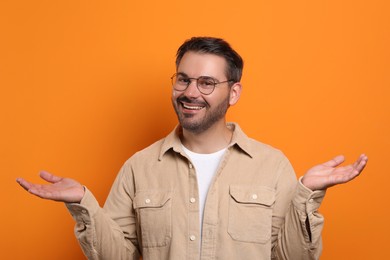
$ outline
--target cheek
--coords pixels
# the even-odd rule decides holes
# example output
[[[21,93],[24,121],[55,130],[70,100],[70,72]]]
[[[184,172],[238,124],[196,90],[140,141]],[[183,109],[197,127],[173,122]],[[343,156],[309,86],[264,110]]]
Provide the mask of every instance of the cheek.
[[[172,90],[171,99],[172,104],[176,104],[177,99],[180,97],[180,93],[176,92],[178,91],[173,91]]]
[[[183,92],[181,91],[177,91],[174,89],[172,89],[172,98],[175,99],[179,97]]]
[[[175,101],[183,95],[183,92],[173,90],[171,96],[172,101]]]

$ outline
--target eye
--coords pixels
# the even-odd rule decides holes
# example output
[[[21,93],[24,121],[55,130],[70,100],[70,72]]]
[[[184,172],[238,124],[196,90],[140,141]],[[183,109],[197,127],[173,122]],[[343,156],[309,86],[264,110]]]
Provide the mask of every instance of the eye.
[[[212,78],[204,77],[200,77],[202,78],[199,78],[198,82],[199,86],[206,87],[214,87],[215,83],[214,79]]]
[[[181,84],[186,84],[190,83],[190,79],[187,77],[180,75],[178,75],[177,78],[177,82]]]

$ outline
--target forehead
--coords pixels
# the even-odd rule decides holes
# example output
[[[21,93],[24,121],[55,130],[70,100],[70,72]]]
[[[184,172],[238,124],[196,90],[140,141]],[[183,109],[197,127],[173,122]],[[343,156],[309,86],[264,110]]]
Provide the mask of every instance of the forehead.
[[[217,55],[204,53],[200,53],[189,51],[184,54],[177,68],[177,72],[184,73],[190,77],[209,76],[214,77],[218,79],[222,79],[225,77],[226,65],[226,60],[222,57]]]

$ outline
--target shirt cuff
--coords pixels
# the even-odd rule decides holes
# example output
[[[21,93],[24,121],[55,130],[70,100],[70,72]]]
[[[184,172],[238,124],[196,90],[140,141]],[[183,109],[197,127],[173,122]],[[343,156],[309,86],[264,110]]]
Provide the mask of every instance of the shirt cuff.
[[[297,186],[295,194],[293,201],[294,206],[307,214],[317,211],[320,206],[322,201],[324,198],[326,192],[325,190],[321,190],[313,191],[308,188],[302,184],[302,177],[300,177]]]
[[[77,223],[81,223],[88,224],[90,223],[91,219],[98,210],[100,207],[98,202],[92,193],[85,186],[85,193],[80,203],[65,203],[66,206],[73,218]]]

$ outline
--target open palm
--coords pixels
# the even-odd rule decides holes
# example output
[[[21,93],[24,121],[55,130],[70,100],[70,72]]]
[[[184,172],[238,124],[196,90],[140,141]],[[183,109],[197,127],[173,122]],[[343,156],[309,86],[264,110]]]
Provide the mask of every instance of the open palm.
[[[345,161],[344,156],[340,155],[335,157],[331,160],[322,164],[313,167],[304,175],[302,179],[302,183],[308,188],[312,190],[324,190],[332,186],[339,184],[345,183],[350,181],[359,175],[362,171],[367,163],[368,157],[362,153],[354,163],[349,165],[343,166],[338,166]]]
[[[17,182],[26,190],[31,193],[41,198],[46,199],[64,202],[71,203],[79,203],[84,195],[84,187],[78,182],[72,179],[68,178],[64,178],[53,175],[47,172],[41,172],[40,175],[41,178],[50,183],[51,184],[34,184],[29,182],[22,178],[17,178]]]

